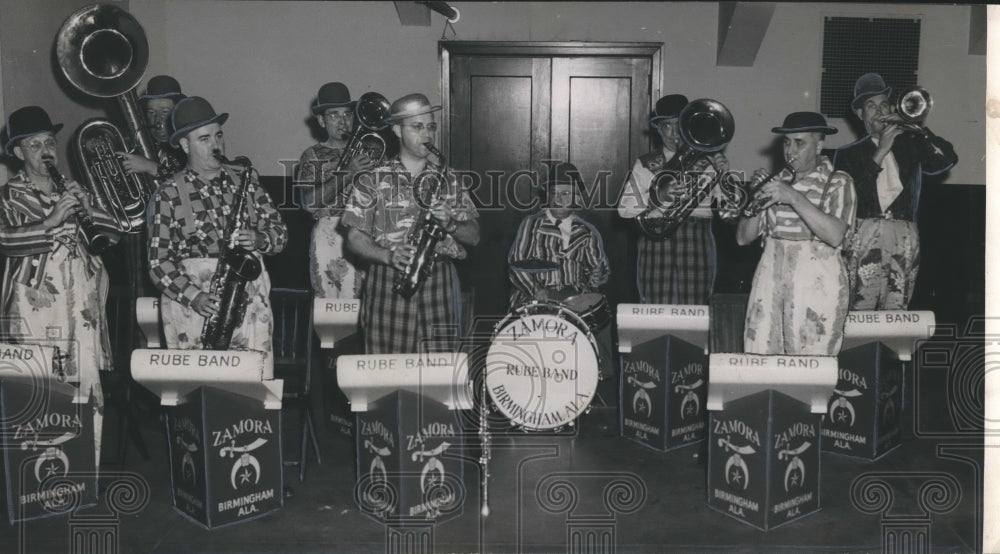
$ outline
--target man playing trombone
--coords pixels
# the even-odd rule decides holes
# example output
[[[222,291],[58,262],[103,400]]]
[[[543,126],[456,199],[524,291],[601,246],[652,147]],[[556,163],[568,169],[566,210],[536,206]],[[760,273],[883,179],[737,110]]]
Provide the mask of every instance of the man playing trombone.
[[[358,270],[351,256],[345,251],[343,231],[338,228],[354,178],[361,172],[373,169],[377,160],[373,160],[365,150],[360,150],[348,160],[343,159],[356,126],[358,132],[363,131],[360,124],[354,125],[356,101],[352,101],[348,88],[340,82],[325,83],[319,90],[311,112],[327,135],[327,139],[308,148],[302,154],[297,167],[296,184],[302,191],[302,207],[316,219],[310,249],[310,277],[315,296],[325,298],[359,298],[364,272]],[[343,171],[337,171],[337,165],[346,164]]]
[[[893,110],[888,101],[891,91],[879,74],[870,73],[860,76],[855,85],[852,106],[855,114],[864,123],[868,136],[836,151],[835,167],[851,175],[857,190],[857,226],[848,249],[848,264],[851,283],[850,308],[854,310],[891,310],[906,309],[912,296],[920,261],[920,245],[916,222],[922,175],[939,175],[954,166],[958,159],[950,142],[935,135],[920,124],[905,122],[898,111]],[[921,119],[930,108],[930,98],[916,98],[923,107]],[[914,91],[918,96],[925,93]]]
[[[668,236],[641,236],[638,244],[637,280],[641,302],[659,304],[707,304],[713,285],[715,274],[715,241],[711,231],[713,199],[719,197],[719,189],[712,183],[729,169],[728,160],[720,150],[698,158],[689,169],[689,174],[682,177],[675,171],[665,169],[679,156],[683,146],[679,118],[682,111],[688,104],[688,98],[679,94],[671,94],[658,99],[650,123],[662,140],[662,149],[638,157],[623,188],[618,207],[619,215],[627,219],[639,218],[649,211],[658,209],[652,202],[651,196],[665,193],[665,207],[677,202],[688,186],[694,188],[694,182],[710,181],[709,186],[687,218]],[[667,191],[658,186],[666,177],[674,180]]]
[[[365,348],[367,354],[419,352],[422,347],[446,351],[456,348],[460,309],[459,280],[452,260],[466,258],[466,248],[479,242],[478,213],[467,191],[462,188],[442,160],[434,161],[437,126],[434,115],[441,107],[431,105],[425,95],[417,93],[404,96],[392,103],[388,120],[400,142],[400,154],[371,173],[362,174],[354,188],[341,222],[347,228],[348,248],[370,264],[363,289],[359,319],[364,332]],[[413,260],[436,254],[437,262],[431,262],[427,276],[411,297],[397,291],[398,285],[412,277]],[[442,235],[432,252],[419,252],[412,240],[420,233],[425,221],[437,225]]]

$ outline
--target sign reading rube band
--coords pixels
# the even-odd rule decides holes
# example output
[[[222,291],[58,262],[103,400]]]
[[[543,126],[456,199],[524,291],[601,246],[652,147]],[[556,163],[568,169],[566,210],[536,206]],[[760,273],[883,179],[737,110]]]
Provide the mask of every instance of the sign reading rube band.
[[[461,515],[464,499],[461,454],[463,441],[460,425],[455,412],[442,404],[408,391],[396,391],[369,405],[367,412],[357,413],[356,420],[357,487],[356,498],[363,513],[380,521],[419,520],[439,523]]]
[[[398,390],[407,390],[444,404],[450,409],[470,409],[473,404],[468,376],[467,353],[443,353],[366,355],[345,355],[337,358],[337,383],[350,402],[352,411],[366,411],[369,404]]]
[[[624,354],[630,352],[633,347],[668,334],[700,347],[705,347],[709,325],[709,307],[704,305],[631,304],[618,304],[617,319],[619,351]]]
[[[143,369],[152,369],[156,368],[187,371],[199,368],[207,368],[218,369],[223,368],[244,369],[248,372],[260,371],[259,357],[254,353],[229,350],[225,351],[179,350],[144,350],[144,356],[133,358],[133,368],[137,364]]]
[[[265,410],[259,400],[209,387],[200,387],[186,403],[169,408],[167,424],[174,504],[175,509],[208,528],[246,521],[278,509],[283,505],[280,410]]]
[[[847,313],[842,351],[873,342],[882,342],[897,354],[900,360],[906,361],[910,359],[917,340],[932,336],[936,323],[934,313],[930,311],[900,311],[855,311]]]
[[[360,301],[356,299],[341,299],[315,298],[313,306],[313,327],[321,343],[321,348],[328,349],[334,348],[340,340],[356,333],[357,329],[358,316],[360,311]]]
[[[703,349],[669,335],[633,347],[631,353],[622,355],[620,411],[621,417],[620,428],[622,436],[660,450],[667,450],[705,440],[707,417],[706,404],[708,373],[708,358]]]
[[[766,530],[799,518],[820,508],[819,415],[811,414],[809,405],[775,390],[765,390],[728,402],[722,411],[713,411],[710,418],[708,496],[709,506],[755,527]]]

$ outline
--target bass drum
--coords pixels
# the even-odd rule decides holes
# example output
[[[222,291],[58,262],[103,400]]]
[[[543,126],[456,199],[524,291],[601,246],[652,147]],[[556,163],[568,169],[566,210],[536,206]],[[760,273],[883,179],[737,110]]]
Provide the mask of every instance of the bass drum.
[[[487,390],[496,408],[515,425],[527,431],[555,430],[573,423],[587,409],[596,391],[600,366],[596,342],[587,325],[575,312],[560,304],[534,301],[519,307],[497,325],[485,362]]]

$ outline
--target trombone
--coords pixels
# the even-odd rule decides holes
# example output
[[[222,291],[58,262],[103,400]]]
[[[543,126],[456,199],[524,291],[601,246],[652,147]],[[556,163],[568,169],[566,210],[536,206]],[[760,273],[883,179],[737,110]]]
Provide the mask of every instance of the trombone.
[[[927,135],[923,125],[933,106],[933,100],[929,92],[917,85],[904,90],[897,98],[892,114],[880,117],[879,120],[885,123],[895,123],[907,132],[917,133],[923,135]]]

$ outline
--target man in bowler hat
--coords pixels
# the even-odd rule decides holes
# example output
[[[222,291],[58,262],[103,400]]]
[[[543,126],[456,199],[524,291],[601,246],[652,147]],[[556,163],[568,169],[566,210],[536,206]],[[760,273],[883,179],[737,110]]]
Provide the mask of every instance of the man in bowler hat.
[[[371,173],[363,173],[356,182],[341,223],[347,230],[348,248],[370,265],[363,289],[359,318],[364,334],[366,353],[405,353],[426,350],[453,350],[456,346],[460,309],[459,280],[452,260],[466,258],[468,248],[479,242],[478,213],[468,193],[434,153],[437,124],[433,114],[442,107],[432,106],[425,95],[416,93],[404,96],[391,104],[389,121],[400,142],[400,154]],[[392,290],[396,275],[404,273],[417,252],[415,242],[421,231],[420,221],[428,212],[445,233],[435,246],[436,258],[429,275],[415,294],[408,298]],[[413,185],[426,185],[418,199]]]
[[[678,178],[677,172],[666,171],[683,146],[678,118],[689,101],[684,95],[670,94],[658,99],[650,124],[662,138],[662,147],[639,157],[635,162],[623,189],[618,205],[619,216],[628,219],[652,212],[661,212],[678,200],[686,188],[697,182],[708,187],[708,191],[688,217],[670,237],[640,236],[638,245],[637,280],[641,302],[660,304],[707,304],[715,276],[715,241],[711,231],[712,203],[721,196],[714,181],[729,170],[728,160],[720,150],[698,158],[690,169],[690,178]]]
[[[912,296],[920,264],[920,245],[917,222],[922,175],[940,175],[955,165],[958,159],[951,142],[935,135],[920,123],[906,124],[889,104],[891,89],[877,73],[867,73],[859,78],[855,84],[852,105],[855,114],[864,124],[868,135],[858,141],[839,149],[835,156],[835,167],[852,175],[858,195],[857,224],[847,251],[851,287],[850,308],[856,310],[894,310],[907,309]]]
[[[150,137],[155,141],[153,154],[155,159],[151,160],[139,154],[124,152],[117,153],[122,157],[125,170],[131,173],[142,173],[158,177],[162,181],[168,180],[185,166],[185,155],[180,149],[169,144],[169,140],[172,130],[170,126],[170,114],[174,106],[185,97],[177,80],[169,75],[156,75],[149,80],[146,90],[138,99],[142,104],[145,124],[150,133]]]
[[[828,125],[824,116],[814,112],[795,112],[787,116],[781,126],[771,131],[783,135],[783,151],[787,166],[760,187],[755,201],[760,207],[759,213],[741,219],[737,226],[737,242],[744,246],[763,236],[763,251],[754,275],[748,303],[744,332],[744,349],[748,354],[836,355],[840,350],[847,311],[848,278],[841,252],[845,238],[854,221],[856,197],[851,178],[847,173],[835,171],[829,159],[821,154],[825,136],[836,133],[837,129]],[[762,168],[753,175],[754,181],[766,178],[768,172]]]
[[[227,235],[238,215],[233,209],[243,191],[239,168],[224,163],[225,145],[222,126],[229,117],[228,113],[217,114],[209,102],[197,95],[181,100],[171,113],[173,132],[168,142],[186,152],[188,161],[185,169],[159,188],[151,200],[148,213],[150,277],[164,295],[160,305],[166,343],[169,348],[202,349],[201,334],[205,319],[220,314],[220,294],[210,291],[212,278],[221,261],[220,255],[228,244],[257,257],[279,253],[287,243],[287,229],[269,196],[257,182],[256,175],[251,171],[244,209],[245,224],[231,235]],[[242,324],[234,331],[231,349],[259,349],[270,355],[272,322],[269,299],[270,285],[267,271],[263,270],[257,279],[248,283],[244,298],[247,306]]]
[[[316,219],[310,249],[310,275],[314,295],[324,298],[359,298],[364,273],[357,271],[353,257],[346,253],[344,231],[339,225],[355,177],[361,172],[374,169],[374,162],[364,150],[349,160],[343,171],[336,171],[354,131],[354,113],[356,102],[352,100],[348,87],[339,81],[322,85],[311,109],[313,115],[328,135],[326,140],[310,147],[302,153],[297,167],[296,184],[302,192],[302,207]]]

